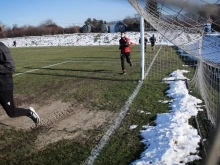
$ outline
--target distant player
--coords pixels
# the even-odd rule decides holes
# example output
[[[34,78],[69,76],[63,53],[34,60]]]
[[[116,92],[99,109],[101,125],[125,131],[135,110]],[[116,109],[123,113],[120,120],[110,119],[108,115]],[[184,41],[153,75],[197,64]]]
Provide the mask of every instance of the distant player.
[[[120,56],[121,60],[122,74],[126,75],[124,74],[126,74],[125,65],[125,57],[128,64],[129,63],[131,67],[132,65],[132,61],[130,59],[130,48],[133,44],[130,40],[130,39],[125,36],[125,32],[122,32],[121,35],[121,39],[119,41],[119,46],[120,44],[119,49],[121,50],[121,54]]]
[[[13,46],[16,47],[16,41],[14,39],[13,44]]]
[[[154,33],[151,38],[150,36],[150,38],[151,46],[153,53],[155,49],[155,45],[156,39],[154,35]]]
[[[20,108],[16,108],[14,104],[13,93],[13,81],[12,74],[14,71],[15,67],[14,62],[10,53],[10,51],[1,41],[0,44],[0,103],[6,112],[9,117],[13,118],[22,116],[26,116],[31,118],[36,125],[39,124],[40,120],[40,118],[33,108],[31,107],[28,109]]]

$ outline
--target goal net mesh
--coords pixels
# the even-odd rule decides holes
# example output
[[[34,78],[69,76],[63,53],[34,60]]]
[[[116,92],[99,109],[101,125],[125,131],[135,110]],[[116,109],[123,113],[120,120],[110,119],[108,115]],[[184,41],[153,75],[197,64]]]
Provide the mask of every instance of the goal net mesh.
[[[187,65],[195,69],[193,77],[189,82],[191,87],[195,87],[195,90],[199,91],[200,95],[204,102],[207,115],[212,127],[210,134],[216,137],[219,132],[216,128],[219,128],[220,118],[220,53],[220,0],[142,0],[128,0],[130,3],[145,20],[148,23],[163,37],[159,38],[168,40],[170,45],[172,45],[173,49],[167,49],[168,46],[163,45],[160,51],[164,51],[157,56],[157,57],[146,54],[146,67],[147,67],[154,62],[151,68],[151,72],[150,77],[155,76],[163,72],[165,67],[170,66],[172,69],[173,63],[179,61],[171,57],[172,52],[170,50],[178,52],[183,61],[187,61]],[[176,65],[182,67],[183,65],[178,62]],[[220,145],[219,143],[217,151],[219,151]]]

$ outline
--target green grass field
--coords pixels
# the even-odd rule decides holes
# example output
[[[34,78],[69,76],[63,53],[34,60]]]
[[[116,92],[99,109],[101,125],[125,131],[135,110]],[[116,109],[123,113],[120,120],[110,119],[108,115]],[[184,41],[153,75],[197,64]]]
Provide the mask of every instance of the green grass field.
[[[18,106],[31,104],[35,104],[41,106],[52,102],[61,101],[65,103],[69,103],[75,107],[79,105],[90,111],[106,113],[113,113],[117,115],[133,92],[137,85],[140,77],[140,49],[137,45],[132,48],[131,57],[133,64],[133,68],[126,64],[127,75],[121,75],[121,70],[118,46],[94,46],[90,47],[56,47],[34,48],[15,48],[10,50],[16,64],[16,71],[14,74],[14,92],[15,100]],[[149,75],[131,106],[127,115],[121,125],[95,161],[94,165],[126,165],[139,158],[140,154],[144,149],[139,132],[143,126],[153,122],[157,113],[161,113],[168,112],[168,104],[158,103],[158,100],[167,100],[165,93],[169,86],[160,80],[168,75],[177,69],[186,69],[182,65],[184,64],[172,48],[163,46],[158,58]],[[91,151],[114,120],[110,121],[106,120],[99,129],[97,128],[84,130],[80,128],[82,134],[75,138],[63,139],[45,146],[39,149],[36,145],[39,136],[48,132],[53,125],[26,130],[18,129],[15,127],[0,125],[1,129],[0,134],[0,165],[12,165],[34,165],[51,164],[55,165],[82,164],[90,155]],[[149,48],[146,58],[146,65],[150,63],[154,56]],[[191,67],[186,68],[191,71],[186,77],[192,78],[194,71]],[[128,130],[131,124],[139,125],[135,130]],[[140,114],[140,110],[151,113],[147,115]],[[77,129],[67,134],[75,133],[80,130]],[[58,131],[63,132],[67,133],[66,129]]]

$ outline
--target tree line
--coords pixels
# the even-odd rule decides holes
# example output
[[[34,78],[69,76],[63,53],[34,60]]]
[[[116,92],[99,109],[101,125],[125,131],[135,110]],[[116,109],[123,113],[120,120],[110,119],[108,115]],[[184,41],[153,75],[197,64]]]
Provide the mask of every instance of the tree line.
[[[76,26],[62,27],[56,24],[53,20],[49,19],[44,21],[38,26],[25,25],[20,27],[18,27],[15,23],[12,27],[8,27],[4,25],[4,24],[0,22],[0,38],[11,38],[15,37],[34,36],[50,35],[65,34],[79,33],[82,32],[82,27],[78,26]],[[220,5],[211,5],[210,4],[203,6],[198,13],[199,17],[197,19],[201,20],[202,17],[205,20],[209,18],[212,20],[212,29],[216,31],[220,31]],[[126,18],[121,21],[121,22],[125,24],[126,26],[127,31],[139,31],[140,27],[139,19],[132,17],[126,17]],[[95,29],[94,33],[95,32],[100,33],[98,32],[102,32],[101,25],[103,24],[107,24],[106,21],[102,20],[98,20],[94,18],[89,18],[84,22],[86,26],[87,25],[92,25]],[[154,14],[158,18],[161,14],[158,9],[158,6],[156,2],[152,0],[149,0],[148,3],[145,8],[150,14]],[[179,24],[183,25],[187,27],[189,24],[185,24],[190,20],[186,20],[180,19],[179,20],[175,20],[175,24]],[[150,24],[145,21],[145,29],[150,30],[154,30],[154,29]],[[190,22],[191,26],[194,22]],[[184,18],[189,18],[189,16],[188,16]]]
[[[19,26],[15,24],[11,27],[9,27],[0,22],[0,38],[9,38],[18,37],[31,36],[35,36],[50,35],[65,34],[80,33],[82,28],[83,27],[73,25],[73,26],[66,27],[62,27],[58,25],[51,19],[47,19],[49,20],[46,20],[41,23],[38,26],[26,25],[19,27]],[[102,20],[98,20],[94,18],[89,18],[84,22],[86,26],[87,25],[93,25],[91,26],[95,27],[95,32],[101,32],[101,25],[103,24],[107,24],[106,21]],[[129,17],[126,17],[122,22],[127,25],[128,29],[130,30],[134,23],[138,21],[133,18]]]
[[[11,27],[9,27],[2,25],[2,29],[0,33],[0,38],[9,38],[15,37],[34,36],[51,35],[60,34],[77,33],[80,31],[80,27],[78,26],[72,26],[66,27],[64,28],[56,24],[53,20],[49,19],[43,22],[38,26],[26,25],[19,27],[15,24]]]

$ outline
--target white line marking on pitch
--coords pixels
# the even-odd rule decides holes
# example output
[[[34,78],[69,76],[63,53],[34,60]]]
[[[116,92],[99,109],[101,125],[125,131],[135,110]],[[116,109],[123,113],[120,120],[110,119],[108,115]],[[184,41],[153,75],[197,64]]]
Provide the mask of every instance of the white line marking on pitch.
[[[42,69],[54,66],[62,64],[69,62],[70,61],[65,61],[60,63],[49,65],[44,67],[38,68],[40,69],[35,69],[31,70],[21,73],[14,74],[13,76],[23,75],[24,74],[36,71]]]
[[[104,147],[106,143],[107,143],[111,136],[116,130],[118,128],[125,117],[128,111],[131,104],[137,95],[140,89],[143,84],[143,81],[139,81],[139,83],[138,85],[131,96],[130,96],[128,100],[125,104],[123,108],[122,108],[120,113],[113,124],[110,127],[104,135],[100,141],[95,147],[92,151],[90,155],[86,160],[84,164],[85,165],[92,165],[94,162],[96,158],[100,153],[101,151]],[[158,51],[145,74],[145,80],[148,75],[152,66],[162,47],[163,46],[161,46]]]
[[[100,152],[103,148],[107,142],[110,138],[111,136],[120,125],[125,116],[126,115],[130,105],[138,93],[143,83],[143,81],[141,81],[138,85],[135,90],[126,103],[122,109],[120,113],[116,119],[113,125],[111,125],[107,132],[105,134],[100,141],[95,147],[92,151],[91,154],[85,162],[84,165],[91,165],[93,164],[95,159],[99,154]]]
[[[42,69],[54,66],[66,63],[71,62],[75,63],[79,62],[83,62],[83,63],[88,62],[92,63],[90,62],[110,62],[108,61],[65,61],[60,63],[49,65],[44,67],[38,68],[40,69],[35,69],[27,71],[20,73],[15,74],[12,76],[17,76],[32,72]],[[119,62],[115,62],[113,63],[117,63]]]

